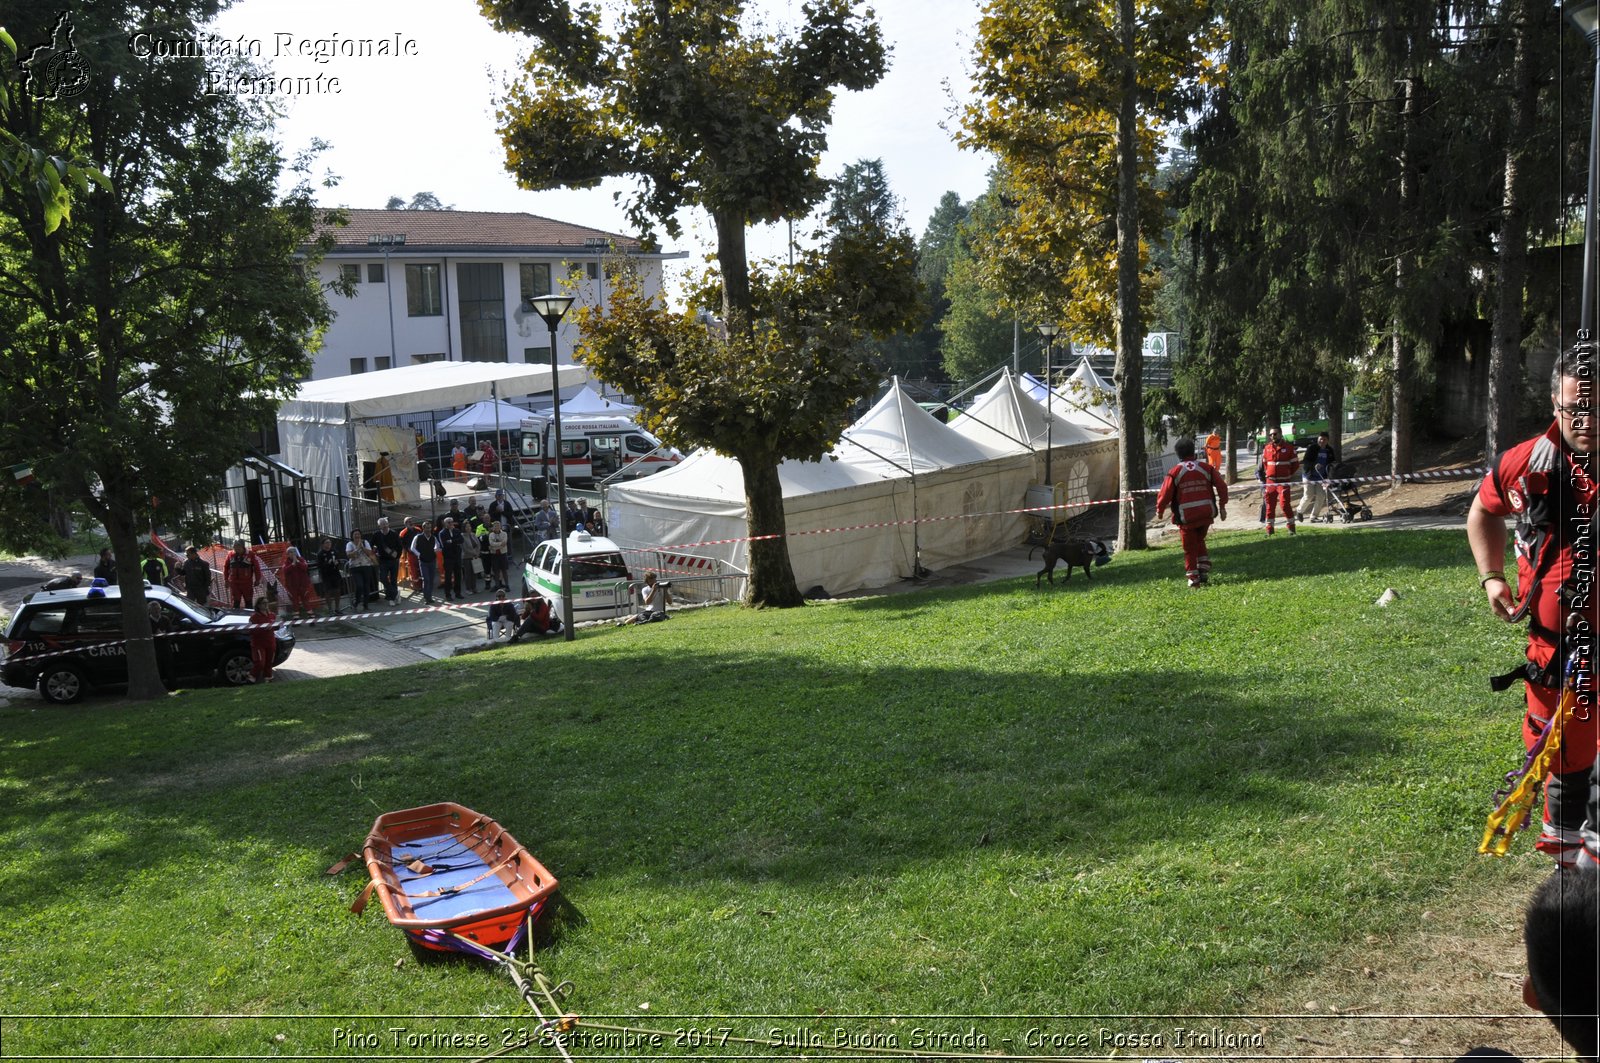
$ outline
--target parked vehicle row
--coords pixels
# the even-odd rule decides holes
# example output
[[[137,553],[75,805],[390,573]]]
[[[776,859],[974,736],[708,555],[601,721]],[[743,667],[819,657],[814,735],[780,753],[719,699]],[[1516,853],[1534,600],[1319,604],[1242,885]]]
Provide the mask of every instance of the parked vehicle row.
[[[46,700],[61,705],[78,701],[91,689],[128,683],[125,636],[120,588],[113,586],[100,591],[85,587],[36,592],[26,597],[6,628],[0,654],[0,682],[12,687],[38,690]],[[166,588],[146,585],[144,595],[160,612],[159,629],[175,633],[173,637],[156,639],[158,667],[169,686],[185,680],[210,679],[237,686],[251,681],[249,613],[213,608],[190,601]],[[295,637],[287,626],[280,626],[275,633],[277,646],[274,666],[284,663],[294,648]]]

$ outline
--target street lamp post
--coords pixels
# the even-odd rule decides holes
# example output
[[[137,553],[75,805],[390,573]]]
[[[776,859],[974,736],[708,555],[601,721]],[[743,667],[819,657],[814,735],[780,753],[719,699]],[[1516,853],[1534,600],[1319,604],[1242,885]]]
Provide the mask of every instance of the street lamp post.
[[[551,384],[553,402],[554,447],[557,473],[558,509],[557,517],[564,529],[567,500],[562,448],[561,409],[557,368],[556,333],[557,327],[574,300],[569,296],[552,295],[531,299],[528,304],[548,325],[550,344]],[[563,631],[565,641],[572,641],[574,637],[570,559],[570,537],[564,530],[561,571],[560,575]]]
[[[1047,426],[1047,444],[1045,468],[1045,486],[1053,488],[1052,472],[1053,426],[1051,367],[1051,361],[1053,353],[1053,340],[1060,331],[1059,326],[1053,323],[1046,323],[1035,326],[1037,330],[1046,343],[1044,375],[1044,383],[1046,388]]]
[[[390,368],[397,368],[397,363],[393,303],[393,288],[390,264],[390,252],[393,247],[405,245],[406,235],[402,233],[388,233],[369,236],[367,243],[371,246],[382,246],[384,256],[384,278],[388,302],[388,314],[391,345],[391,355]]]
[[[1588,180],[1585,214],[1583,277],[1580,324],[1580,339],[1595,340],[1596,254],[1596,203],[1600,196],[1600,168],[1597,164],[1597,156],[1600,152],[1600,0],[1583,0],[1579,3],[1565,5],[1566,18],[1585,35],[1595,53],[1595,80],[1592,106]]]

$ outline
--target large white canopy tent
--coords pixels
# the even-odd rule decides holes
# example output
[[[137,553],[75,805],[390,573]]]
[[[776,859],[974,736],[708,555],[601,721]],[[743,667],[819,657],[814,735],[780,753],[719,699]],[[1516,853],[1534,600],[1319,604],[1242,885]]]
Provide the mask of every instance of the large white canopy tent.
[[[403,459],[413,459],[411,448],[395,449],[393,427],[370,424],[375,419],[423,412],[551,390],[552,367],[520,363],[432,362],[367,373],[305,382],[294,398],[281,405],[278,416],[282,460],[310,476],[317,490],[316,519],[320,529],[346,529],[353,482],[359,492],[363,463],[375,463],[380,451],[387,450]],[[556,368],[557,386],[581,384],[590,378],[586,367],[567,363]],[[396,460],[396,473],[408,472],[412,460]],[[416,488],[415,477],[397,476],[397,490],[404,483]]]
[[[602,396],[590,386],[586,385],[570,397],[563,397],[561,402],[563,417],[594,416],[617,416],[631,418],[639,412],[639,407]]]
[[[857,423],[848,428],[833,451],[818,462],[787,461],[780,465],[791,564],[802,590],[818,585],[833,594],[913,576],[919,567],[938,569],[992,554],[1021,540],[1023,518],[1008,511],[1018,509],[1040,463],[1031,446],[997,432],[993,438],[972,438],[934,419],[896,385]],[[742,472],[737,460],[702,449],[673,469],[611,489],[607,499],[611,536],[627,549],[662,552],[667,568],[673,555],[709,556],[742,571],[747,567],[747,523]],[[1115,445],[1097,437],[1075,445],[1094,449],[1100,464],[1110,463],[1106,483],[1115,484]],[[1043,424],[1043,409],[1020,406],[1020,416]]]
[[[1115,389],[1094,371],[1087,358],[1083,358],[1074,372],[1048,395],[1050,409],[1063,419],[1103,434],[1114,433],[1121,427],[1117,410]],[[1022,381],[1025,392],[1042,405],[1047,405],[1047,387],[1030,374],[1023,374]]]
[[[949,426],[955,431],[979,443],[1001,450],[1023,447],[1037,455],[1037,479],[1042,482],[1047,448],[1051,456],[1051,478],[1065,485],[1065,501],[1075,504],[1114,498],[1117,488],[1117,436],[1089,429],[1063,416],[1062,407],[1053,399],[1049,410],[1029,395],[1023,380],[1006,371]],[[1082,510],[1072,510],[1067,516],[1078,516]]]
[[[530,411],[503,401],[485,400],[474,404],[439,422],[436,427],[438,431],[475,434],[519,429],[524,418],[530,416]]]

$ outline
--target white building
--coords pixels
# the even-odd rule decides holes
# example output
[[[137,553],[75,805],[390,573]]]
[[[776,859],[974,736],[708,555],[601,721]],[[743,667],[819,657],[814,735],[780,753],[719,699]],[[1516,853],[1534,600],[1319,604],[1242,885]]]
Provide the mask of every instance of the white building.
[[[319,266],[319,277],[328,284],[342,274],[355,282],[355,296],[328,295],[335,317],[313,362],[312,380],[435,361],[549,362],[549,333],[544,321],[528,309],[525,300],[554,292],[574,295],[576,306],[604,304],[607,296],[602,258],[625,253],[637,263],[647,294],[661,290],[663,261],[688,257],[686,252],[644,252],[638,239],[522,213],[348,209],[349,225],[328,230],[335,244]],[[567,362],[578,333],[570,314],[557,331],[558,355]]]

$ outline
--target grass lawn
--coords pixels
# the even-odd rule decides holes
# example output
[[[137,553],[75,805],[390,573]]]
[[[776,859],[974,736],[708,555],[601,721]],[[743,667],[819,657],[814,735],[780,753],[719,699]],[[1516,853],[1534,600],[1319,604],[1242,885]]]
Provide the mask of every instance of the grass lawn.
[[[1466,881],[1519,905],[1536,860],[1525,837],[1505,862],[1474,854],[1492,789],[1520,755],[1517,694],[1491,695],[1483,678],[1518,659],[1521,631],[1489,620],[1461,534],[1307,529],[1298,536],[1217,535],[1213,586],[1188,591],[1176,547],[1123,556],[1085,580],[1036,591],[1031,580],[764,612],[727,609],[680,614],[672,622],[332,681],[184,693],[152,707],[92,699],[80,707],[0,709],[4,908],[0,910],[0,1007],[6,1053],[385,1054],[412,1035],[466,1037],[477,1048],[528,1027],[528,1015],[505,976],[470,962],[419,964],[375,904],[359,919],[347,911],[365,876],[324,877],[382,811],[453,799],[498,818],[560,878],[568,901],[541,959],[551,977],[574,982],[570,1008],[664,1029],[725,1028],[762,1039],[874,1035],[919,1049],[911,1031],[982,1032],[991,1051],[1105,1055],[1118,1045],[1060,1043],[1108,1023],[1026,1016],[1201,1015],[1242,1011],[1366,935],[1394,932]],[[1119,1020],[1113,1031],[1168,1030],[1166,1044],[1132,1054],[1175,1056],[1171,1020]],[[1252,1054],[1289,1055],[1294,1045],[1269,1043]],[[1387,609],[1373,604],[1387,586],[1400,594]]]

